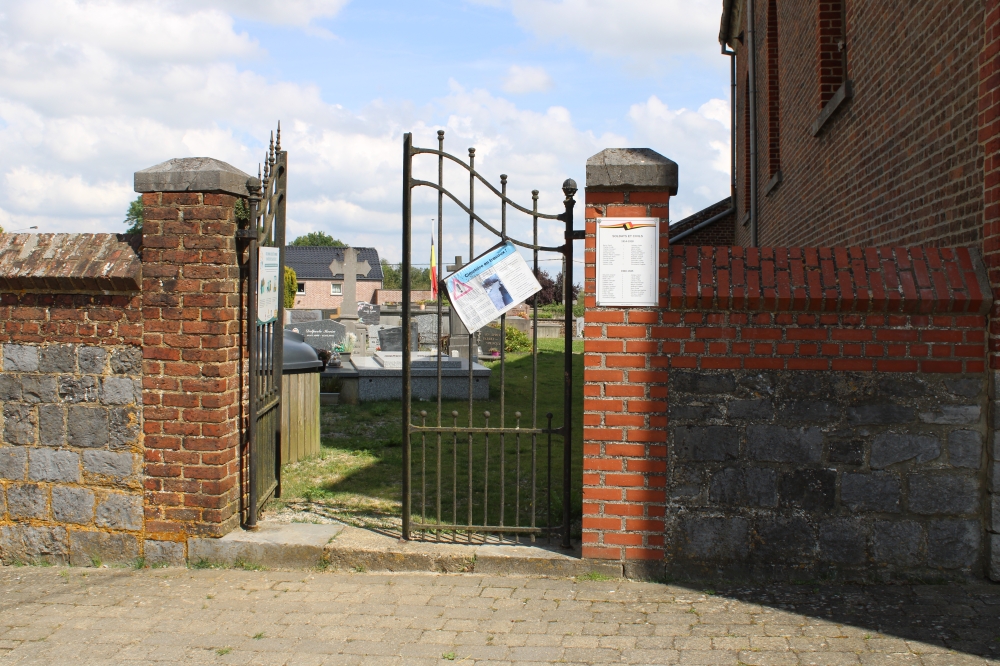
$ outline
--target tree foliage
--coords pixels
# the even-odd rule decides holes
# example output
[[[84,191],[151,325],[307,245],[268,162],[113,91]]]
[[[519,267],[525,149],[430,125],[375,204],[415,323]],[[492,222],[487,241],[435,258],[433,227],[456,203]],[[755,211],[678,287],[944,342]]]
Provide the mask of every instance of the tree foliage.
[[[383,274],[383,289],[402,289],[402,268],[401,264],[393,264],[384,259],[380,262]],[[431,286],[430,269],[411,266],[410,277],[412,290],[430,290]]]
[[[297,275],[293,268],[286,266],[284,273],[284,290],[283,294],[284,308],[289,309],[293,308],[297,289]]]
[[[124,224],[130,225],[125,233],[131,234],[136,233],[141,234],[143,231],[144,209],[141,193],[136,199],[129,204],[124,222]]]
[[[293,246],[333,247],[346,247],[347,245],[341,241],[334,238],[322,231],[315,231],[298,237],[289,244]]]

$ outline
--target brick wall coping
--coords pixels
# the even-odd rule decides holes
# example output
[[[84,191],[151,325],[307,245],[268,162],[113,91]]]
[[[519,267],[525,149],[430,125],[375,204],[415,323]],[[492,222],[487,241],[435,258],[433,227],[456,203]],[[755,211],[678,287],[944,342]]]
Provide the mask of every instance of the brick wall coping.
[[[962,313],[987,313],[992,305],[992,295],[978,248],[760,248],[676,246],[670,248],[667,288],[669,309],[726,309],[772,311]]]
[[[586,189],[638,190],[649,189],[666,190],[676,196],[678,185],[678,164],[649,148],[609,148],[587,159],[586,166]]]
[[[0,289],[15,291],[26,290],[135,292],[141,289],[141,261],[133,248],[118,234],[81,234],[0,234]]]
[[[193,157],[189,158],[176,158],[134,173],[134,191],[141,193],[166,192],[188,192],[221,193],[242,197],[248,197],[248,191],[246,185],[250,175],[220,160],[204,157]]]

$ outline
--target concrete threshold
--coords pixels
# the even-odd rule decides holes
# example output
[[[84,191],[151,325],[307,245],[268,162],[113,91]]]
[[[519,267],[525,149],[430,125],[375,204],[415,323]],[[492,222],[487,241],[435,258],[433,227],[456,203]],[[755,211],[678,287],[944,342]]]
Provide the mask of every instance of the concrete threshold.
[[[499,542],[475,543],[457,543],[420,540],[403,541],[392,535],[339,524],[284,523],[261,521],[255,531],[237,530],[221,538],[192,538],[188,540],[188,564],[202,563],[225,566],[259,566],[271,569],[327,568],[361,572],[408,572],[475,573],[495,575],[527,575],[569,577],[595,573],[616,578],[623,575],[621,562],[580,558],[579,546],[569,552],[557,547],[538,544]]]

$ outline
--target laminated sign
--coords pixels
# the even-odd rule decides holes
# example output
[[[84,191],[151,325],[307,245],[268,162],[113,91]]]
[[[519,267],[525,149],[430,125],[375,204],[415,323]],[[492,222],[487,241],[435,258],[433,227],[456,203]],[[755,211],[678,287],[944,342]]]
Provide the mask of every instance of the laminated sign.
[[[659,236],[659,218],[599,218],[597,222],[596,240],[597,244],[597,294],[596,305],[601,306],[658,306]]]
[[[470,333],[475,332],[536,293],[542,288],[525,261],[510,242],[506,242],[483,255],[444,279],[451,304]]]
[[[278,272],[280,257],[280,248],[260,247],[258,253],[257,325],[263,325],[276,320],[278,311],[278,300],[282,285],[279,283]]]

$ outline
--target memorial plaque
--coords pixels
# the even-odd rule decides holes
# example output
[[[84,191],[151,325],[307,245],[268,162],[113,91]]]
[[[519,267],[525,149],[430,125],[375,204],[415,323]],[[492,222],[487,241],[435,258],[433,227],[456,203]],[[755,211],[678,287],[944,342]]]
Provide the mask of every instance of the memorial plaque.
[[[297,323],[318,321],[322,320],[322,315],[320,310],[289,309],[289,321],[294,324]]]
[[[659,256],[659,218],[598,218],[597,223],[596,243],[597,247],[596,268],[597,306],[658,306]]]
[[[337,345],[342,345],[346,337],[346,327],[339,322],[331,320],[320,320],[307,322],[288,324],[285,328],[303,335],[306,343],[317,349],[322,349],[333,351]]]
[[[402,352],[402,327],[395,327],[378,330],[380,350],[384,352]],[[411,343],[410,347],[411,351],[417,351],[418,347],[418,331],[416,322],[411,321]]]
[[[377,304],[367,303],[358,303],[358,315],[361,322],[368,326],[372,325],[376,325],[380,323],[381,313],[381,306]]]

